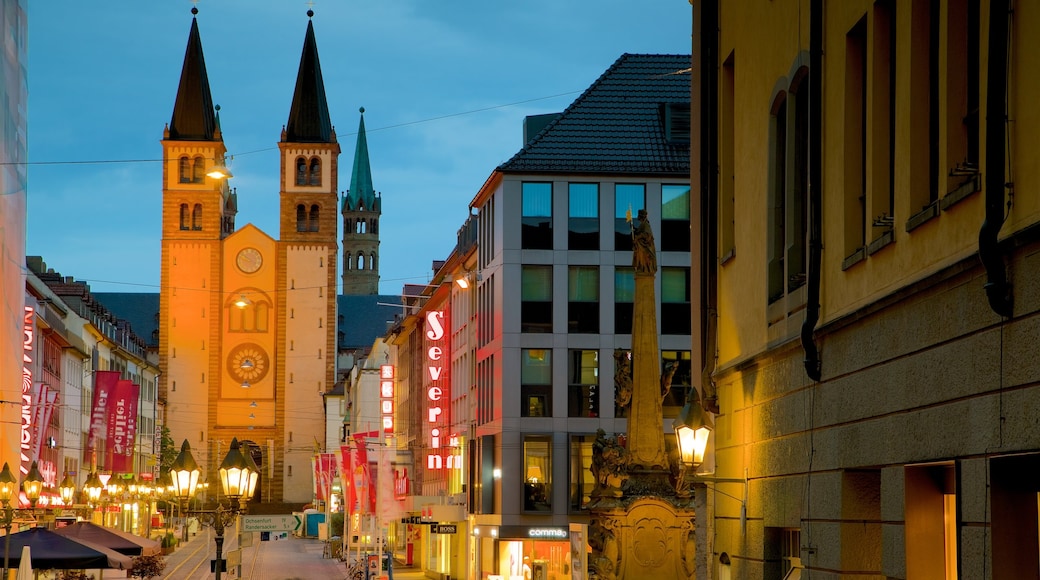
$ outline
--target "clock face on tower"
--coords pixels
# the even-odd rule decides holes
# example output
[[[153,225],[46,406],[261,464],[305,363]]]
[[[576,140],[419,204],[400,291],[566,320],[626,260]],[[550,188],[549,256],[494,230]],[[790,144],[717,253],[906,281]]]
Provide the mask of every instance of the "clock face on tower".
[[[262,255],[257,249],[249,247],[243,249],[237,254],[236,265],[242,272],[251,274],[259,270],[262,264]]]
[[[269,371],[270,365],[269,356],[261,346],[253,343],[244,343],[233,348],[228,356],[226,365],[229,373],[235,380],[250,383],[256,383],[263,379]]]

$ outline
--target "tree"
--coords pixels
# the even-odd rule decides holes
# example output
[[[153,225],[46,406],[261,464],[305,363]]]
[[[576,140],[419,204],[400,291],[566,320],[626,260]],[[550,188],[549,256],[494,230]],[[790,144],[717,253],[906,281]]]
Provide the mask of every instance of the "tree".
[[[159,455],[160,477],[170,471],[179,451],[171,435],[168,427],[163,426],[161,430],[160,451]]]
[[[165,570],[166,563],[161,555],[148,555],[134,557],[132,561],[132,567],[128,573],[128,577],[145,579],[158,577]]]

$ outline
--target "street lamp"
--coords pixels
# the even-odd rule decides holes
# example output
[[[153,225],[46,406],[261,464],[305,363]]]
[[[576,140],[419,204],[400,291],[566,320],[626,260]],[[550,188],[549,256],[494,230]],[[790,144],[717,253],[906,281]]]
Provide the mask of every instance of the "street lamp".
[[[76,491],[76,484],[72,477],[66,472],[64,477],[60,483],[59,486],[60,495],[64,506],[68,507],[73,505],[74,503]]]
[[[22,487],[30,503],[30,507],[35,510],[36,505],[40,498],[44,487],[44,480],[42,475],[38,468],[37,462],[34,460],[29,471],[22,483]]]
[[[228,508],[218,502],[216,510],[188,509],[188,503],[198,487],[201,470],[193,458],[187,439],[183,442],[181,451],[171,468],[170,474],[174,482],[174,494],[184,508],[183,513],[197,516],[215,530],[216,559],[215,566],[215,579],[220,580],[223,567],[222,554],[225,528],[232,524],[240,512],[240,500],[255,484],[255,463],[248,461],[241,451],[236,437],[231,443],[230,448],[218,470],[223,493],[229,500]]]

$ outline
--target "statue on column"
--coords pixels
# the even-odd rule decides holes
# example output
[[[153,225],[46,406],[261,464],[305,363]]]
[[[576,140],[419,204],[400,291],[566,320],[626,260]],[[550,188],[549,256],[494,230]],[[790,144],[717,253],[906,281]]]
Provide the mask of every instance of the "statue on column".
[[[638,213],[637,222],[633,227],[632,233],[633,245],[633,267],[636,273],[654,275],[657,270],[657,263],[656,250],[654,238],[645,209],[640,209]]]

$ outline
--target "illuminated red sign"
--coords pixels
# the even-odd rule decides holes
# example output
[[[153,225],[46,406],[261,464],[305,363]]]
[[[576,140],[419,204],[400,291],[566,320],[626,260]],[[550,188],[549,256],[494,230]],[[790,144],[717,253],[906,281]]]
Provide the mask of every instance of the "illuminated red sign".
[[[427,402],[426,422],[428,426],[429,448],[427,459],[427,470],[440,470],[444,468],[445,460],[445,451],[442,447],[442,431],[447,418],[444,412],[447,396],[447,373],[445,373],[445,360],[449,353],[444,352],[447,341],[445,340],[446,318],[444,311],[431,311],[426,314],[426,329],[427,348],[426,352],[427,372]]]
[[[394,389],[395,367],[391,365],[381,365],[380,370],[380,409],[382,420],[383,430],[385,434],[392,434],[394,426]]]
[[[21,460],[20,470],[22,474],[28,474],[33,456],[32,452],[33,442],[33,406],[32,402],[33,390],[33,374],[32,370],[34,342],[35,338],[34,319],[35,312],[33,307],[25,305],[23,321],[23,376],[21,390],[22,403],[21,412],[21,434],[20,438]]]

